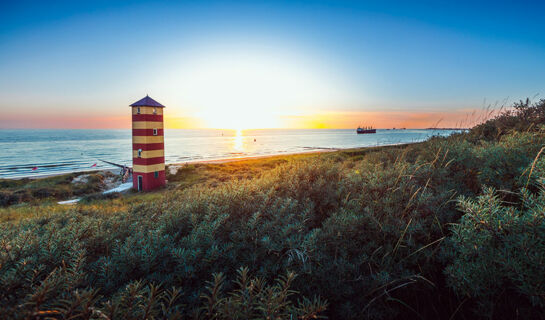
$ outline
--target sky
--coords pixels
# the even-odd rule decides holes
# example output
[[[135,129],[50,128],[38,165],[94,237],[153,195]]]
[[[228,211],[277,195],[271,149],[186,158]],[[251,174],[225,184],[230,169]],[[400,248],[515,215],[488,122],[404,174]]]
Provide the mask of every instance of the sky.
[[[475,123],[488,105],[497,108],[525,98],[540,99],[545,95],[545,21],[542,17],[545,2],[503,1],[428,1],[410,3],[405,1],[231,1],[227,2],[139,1],[22,1],[1,1],[0,8],[0,128],[131,128],[130,105],[147,94],[166,106],[165,115],[166,128],[353,128],[361,124],[384,128],[466,127]]]

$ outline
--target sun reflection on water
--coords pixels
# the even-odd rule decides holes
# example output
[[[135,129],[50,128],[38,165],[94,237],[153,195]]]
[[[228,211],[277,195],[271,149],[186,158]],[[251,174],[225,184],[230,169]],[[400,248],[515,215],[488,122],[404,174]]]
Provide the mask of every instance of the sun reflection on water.
[[[237,152],[241,152],[244,150],[243,145],[243,138],[242,131],[241,129],[237,129],[236,132],[234,139],[234,148]]]

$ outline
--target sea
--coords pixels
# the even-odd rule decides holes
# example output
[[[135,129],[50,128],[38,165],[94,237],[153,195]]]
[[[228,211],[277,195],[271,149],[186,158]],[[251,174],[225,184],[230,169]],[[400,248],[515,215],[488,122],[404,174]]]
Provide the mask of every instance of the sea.
[[[268,155],[276,155],[327,150],[389,145],[420,142],[435,136],[448,136],[457,130],[409,129],[378,129],[376,134],[357,134],[353,129],[270,129],[248,130],[190,129],[165,129],[165,160],[167,164]],[[0,178],[14,178],[37,177],[74,172],[79,172],[118,168],[103,161],[132,166],[131,129],[107,130],[59,130],[47,129],[33,130],[21,129],[13,130],[1,129],[0,134]]]

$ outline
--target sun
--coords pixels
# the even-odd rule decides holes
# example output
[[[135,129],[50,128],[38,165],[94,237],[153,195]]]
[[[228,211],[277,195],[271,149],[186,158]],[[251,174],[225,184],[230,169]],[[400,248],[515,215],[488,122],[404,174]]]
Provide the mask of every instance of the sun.
[[[284,89],[284,84],[290,76],[266,66],[266,63],[259,63],[227,61],[219,61],[204,68],[192,77],[192,91],[194,95],[200,92],[199,103],[202,108],[195,114],[203,120],[208,127],[234,129],[238,130],[260,128],[270,128],[279,126],[278,117],[286,103],[293,94]]]
[[[310,108],[329,101],[338,101],[332,92],[331,77],[319,72],[317,67],[308,66],[303,60],[270,54],[220,52],[216,54],[204,54],[185,60],[184,64],[168,75],[173,89],[178,92],[179,100],[184,106],[184,110],[190,110],[192,116],[198,119],[206,128],[232,129],[238,130],[285,127],[285,116],[301,113],[304,108]]]

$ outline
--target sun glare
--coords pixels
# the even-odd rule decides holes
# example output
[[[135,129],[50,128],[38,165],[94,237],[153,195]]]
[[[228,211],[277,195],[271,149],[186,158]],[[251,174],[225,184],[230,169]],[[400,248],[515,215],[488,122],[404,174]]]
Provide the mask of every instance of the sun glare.
[[[230,55],[223,52],[222,54],[202,55],[185,61],[176,74],[168,78],[176,78],[175,84],[185,110],[192,110],[192,116],[201,120],[206,127],[241,130],[248,129],[285,127],[282,116],[301,113],[304,109],[337,100],[338,92],[333,89],[331,78],[318,72],[316,68],[302,62],[298,59],[262,54],[242,54]]]

